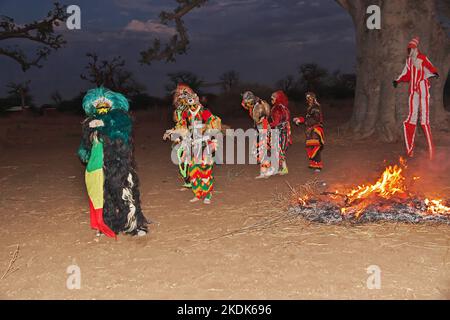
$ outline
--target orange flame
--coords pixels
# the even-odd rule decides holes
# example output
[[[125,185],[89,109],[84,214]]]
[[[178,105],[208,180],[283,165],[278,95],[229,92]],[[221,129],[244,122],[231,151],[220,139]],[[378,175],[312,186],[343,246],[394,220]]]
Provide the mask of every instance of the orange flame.
[[[424,202],[427,207],[427,212],[431,214],[450,214],[450,207],[446,206],[442,204],[443,200],[431,200],[427,198],[427,199],[424,200]]]
[[[348,203],[351,203],[358,199],[364,199],[368,198],[373,195],[375,195],[387,199],[389,199],[396,195],[401,194],[406,194],[407,188],[405,182],[405,178],[402,173],[403,172],[403,168],[396,165],[394,166],[388,166],[382,174],[376,183],[371,185],[365,186],[366,185],[359,186],[352,190],[347,194]],[[405,168],[404,164],[401,165]]]
[[[404,199],[411,195],[408,189],[404,172],[407,167],[406,162],[403,158],[400,158],[400,165],[388,166],[382,173],[379,179],[373,184],[358,186],[350,191],[345,195],[346,199],[345,204],[340,210],[342,215],[352,214],[359,217],[369,205],[376,202],[376,198],[391,199],[395,200]],[[430,199],[426,198],[423,202],[425,206],[427,214],[446,214],[450,215],[450,207],[445,205],[443,200],[437,199]],[[297,198],[297,203],[302,206],[307,206],[310,199],[308,195]],[[342,195],[337,189],[334,193],[328,194],[331,199],[336,199]],[[412,182],[421,178],[418,176],[412,176]]]
[[[301,206],[306,206],[308,202],[309,198],[308,195],[303,196],[305,197],[299,197],[298,200],[298,204],[303,205]]]
[[[357,218],[370,203],[371,203],[370,198],[374,196],[386,199],[391,199],[395,197],[404,197],[409,195],[405,177],[403,174],[405,168],[407,168],[406,161],[402,158],[400,158],[400,165],[388,166],[382,174],[375,184],[358,186],[347,194],[347,205],[352,207],[352,211],[356,211]],[[450,214],[450,207],[443,204],[443,200],[436,199],[425,199],[424,201],[426,208],[428,214]],[[341,209],[341,213],[345,214],[349,211],[349,207]],[[418,176],[413,176],[413,182],[421,178]],[[354,204],[358,199],[361,202]]]

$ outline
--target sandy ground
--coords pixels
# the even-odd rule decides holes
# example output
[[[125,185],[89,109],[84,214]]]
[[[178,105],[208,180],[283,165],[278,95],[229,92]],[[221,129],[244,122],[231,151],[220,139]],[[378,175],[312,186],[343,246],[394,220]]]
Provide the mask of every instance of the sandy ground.
[[[354,226],[331,226],[306,223],[300,219],[255,232],[247,232],[221,237],[231,231],[241,229],[267,217],[282,214],[282,208],[274,201],[276,194],[289,192],[287,182],[292,185],[302,184],[318,176],[308,169],[302,142],[302,129],[294,129],[295,141],[288,154],[289,175],[261,181],[254,180],[258,170],[254,165],[222,165],[216,167],[216,191],[211,206],[189,203],[191,191],[179,191],[180,183],[175,166],[169,161],[170,145],[161,140],[166,122],[148,111],[136,115],[136,155],[141,183],[142,205],[144,212],[154,223],[148,236],[141,238],[119,236],[117,240],[96,237],[89,227],[87,199],[84,184],[84,169],[75,154],[80,138],[80,118],[57,114],[39,118],[21,117],[0,120],[7,142],[0,151],[0,277],[7,268],[13,253],[19,244],[19,255],[12,267],[18,269],[0,280],[0,299],[344,299],[450,299],[450,235],[448,225],[408,225],[389,223]],[[336,184],[348,186],[374,180],[383,169],[385,160],[394,162],[403,151],[402,144],[387,145],[379,142],[355,142],[339,137],[336,131],[328,130],[328,144],[324,154],[326,168],[319,176],[331,186]],[[439,161],[436,167],[427,167],[422,150],[410,164],[423,176],[418,185],[422,192],[449,197],[450,166],[446,160],[450,152],[449,140],[437,138]],[[368,276],[367,267],[377,265],[381,271],[381,289],[368,290],[366,283]],[[67,289],[68,269],[72,265],[79,266],[81,273],[81,289]],[[245,118],[241,124],[248,127],[251,123]],[[425,149],[422,142],[418,150]]]

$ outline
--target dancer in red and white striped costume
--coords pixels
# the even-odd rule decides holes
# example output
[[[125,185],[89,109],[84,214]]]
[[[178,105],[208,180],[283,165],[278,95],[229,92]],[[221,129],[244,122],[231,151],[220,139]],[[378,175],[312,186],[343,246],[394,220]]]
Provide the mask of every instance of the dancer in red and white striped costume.
[[[430,123],[429,118],[430,108],[429,104],[430,96],[429,92],[430,84],[428,79],[434,77],[439,78],[437,70],[425,55],[418,50],[419,38],[415,37],[408,43],[408,57],[406,60],[406,64],[401,74],[393,83],[394,87],[397,87],[398,82],[409,82],[409,113],[408,117],[404,123],[404,131],[407,153],[410,158],[413,154],[416,127],[419,116],[421,125],[426,137],[429,150],[430,159],[432,159],[434,151]]]

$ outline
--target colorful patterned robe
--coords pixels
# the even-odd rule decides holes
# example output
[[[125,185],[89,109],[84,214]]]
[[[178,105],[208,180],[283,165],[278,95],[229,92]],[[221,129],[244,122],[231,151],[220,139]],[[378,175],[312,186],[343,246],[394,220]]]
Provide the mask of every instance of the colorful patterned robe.
[[[315,104],[309,106],[306,113],[305,118],[300,117],[295,119],[299,123],[305,123],[306,127],[305,132],[306,139],[305,146],[307,154],[309,161],[309,167],[313,169],[323,169],[323,164],[321,154],[325,144],[325,141],[323,125],[323,118],[322,113],[319,106]]]
[[[184,111],[179,126],[189,128],[191,133],[191,144],[189,168],[188,172],[192,190],[195,196],[199,199],[211,199],[214,186],[214,178],[213,174],[214,160],[213,156],[215,149],[215,144],[208,135],[203,135],[200,137],[196,137],[193,133],[193,127],[195,123],[203,125],[202,134],[207,134],[206,129],[213,127],[220,126],[220,118],[216,117],[208,110],[200,107],[196,114],[189,110]]]

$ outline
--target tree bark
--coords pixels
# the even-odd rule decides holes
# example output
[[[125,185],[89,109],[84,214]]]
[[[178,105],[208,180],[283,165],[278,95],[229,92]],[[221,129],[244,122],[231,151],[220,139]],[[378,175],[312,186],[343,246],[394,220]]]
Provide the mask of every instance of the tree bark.
[[[396,141],[402,136],[402,123],[406,118],[408,111],[408,85],[402,84],[395,90],[392,85],[392,81],[400,74],[403,69],[407,55],[407,44],[415,35],[420,37],[419,50],[426,54],[439,71],[440,78],[431,80],[430,114],[432,127],[442,127],[448,118],[448,114],[445,110],[443,101],[444,89],[450,66],[450,42],[445,29],[441,24],[437,16],[438,10],[435,1],[411,0],[336,0],[351,16],[355,25],[357,58],[356,67],[357,80],[355,92],[354,109],[348,128],[354,133],[355,137],[366,138],[375,134],[388,143]],[[378,5],[381,9],[381,30],[371,30],[367,28],[366,21],[369,16],[366,12],[369,5]]]

